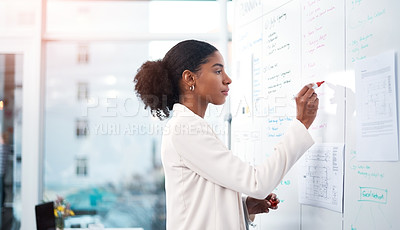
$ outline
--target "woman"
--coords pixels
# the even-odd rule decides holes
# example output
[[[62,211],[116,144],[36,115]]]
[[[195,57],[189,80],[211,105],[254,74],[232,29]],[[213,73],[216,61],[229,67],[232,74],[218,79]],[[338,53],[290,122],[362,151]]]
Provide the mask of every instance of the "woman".
[[[207,43],[194,40],[188,40],[179,43],[169,50],[162,60],[144,62],[134,79],[136,92],[153,114],[161,119],[168,117],[173,110],[173,116],[168,122],[164,130],[161,149],[162,159],[165,175],[167,215],[167,229],[173,230],[182,229],[216,230],[223,229],[231,230],[246,229],[247,215],[268,212],[269,208],[276,209],[271,202],[280,202],[274,194],[269,194],[278,184],[291,167],[313,143],[312,139],[307,130],[315,118],[319,101],[310,84],[305,86],[296,97],[297,111],[297,118],[293,123],[282,140],[275,148],[275,153],[259,166],[252,166],[235,157],[218,138],[204,119],[205,112],[209,103],[220,105],[225,102],[232,81],[224,71],[224,61],[221,55],[215,47]],[[242,204],[242,194],[249,195],[244,200]]]

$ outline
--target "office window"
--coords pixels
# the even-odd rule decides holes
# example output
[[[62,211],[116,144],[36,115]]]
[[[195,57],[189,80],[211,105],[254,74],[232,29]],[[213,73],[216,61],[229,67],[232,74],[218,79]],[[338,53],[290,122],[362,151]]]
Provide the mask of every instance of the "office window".
[[[22,151],[21,153],[22,129],[22,67],[23,59],[22,55],[10,54],[0,54],[0,141],[0,225],[0,229],[19,229],[21,212],[21,169]]]
[[[93,223],[100,223],[107,227],[140,227],[146,229],[165,229],[165,223],[165,203],[163,177],[159,152],[163,123],[152,117],[137,98],[134,92],[133,77],[140,65],[148,58],[149,42],[122,43],[102,42],[93,42],[88,44],[90,50],[95,54],[89,63],[83,66],[75,62],[74,42],[49,42],[46,46],[46,81],[45,124],[45,149],[44,190],[46,198],[51,199],[58,195],[64,196],[71,204],[77,216],[68,220],[67,225],[86,227]],[[90,93],[87,100],[76,100],[77,85],[83,88],[90,84]]]
[[[147,60],[161,59],[167,51],[180,40],[153,41],[149,40],[129,41],[129,36],[134,37],[138,34],[155,33],[217,33],[219,28],[218,2],[192,1],[188,3],[168,1],[167,9],[164,1],[48,1],[46,34],[50,37],[56,35],[57,39],[45,42],[45,78],[46,84],[45,100],[44,175],[44,196],[48,199],[53,199],[58,195],[64,196],[70,203],[77,216],[67,220],[66,227],[86,227],[90,224],[97,223],[107,228],[120,228],[135,227],[149,230],[165,229],[165,201],[164,178],[160,155],[162,129],[165,123],[152,116],[134,94],[133,78],[139,66]],[[87,42],[75,41],[68,36],[87,37]],[[178,19],[174,16],[180,12],[193,12]],[[157,11],[164,11],[157,17]],[[203,17],[199,11],[208,16]]]
[[[85,157],[80,157],[76,158],[76,175],[79,176],[87,176],[88,166],[88,159]]]
[[[7,35],[9,32],[14,33],[18,33],[27,34],[31,33],[34,29],[35,25],[38,23],[35,19],[36,15],[36,2],[29,0],[0,0],[0,32],[1,36]]]
[[[76,124],[75,122],[76,130],[76,136],[79,137],[83,137],[88,135],[89,129],[88,120],[86,119],[76,119]]]
[[[153,33],[201,33],[218,32],[219,28],[219,3],[216,1],[152,1],[148,4],[150,8],[149,13],[149,30]]]
[[[148,22],[149,2],[145,1],[92,1],[88,0],[76,1],[53,1],[49,0],[47,4],[47,33],[52,34],[70,34],[95,36],[106,33],[118,37],[118,35],[141,33],[148,32]]]
[[[90,59],[89,53],[89,49],[88,45],[85,44],[85,45],[80,44],[78,47],[77,58],[77,62],[80,64],[88,64],[89,62],[89,57]]]
[[[86,82],[78,82],[77,85],[77,98],[79,101],[83,101],[88,99],[88,93],[89,95],[88,88],[88,83]]]

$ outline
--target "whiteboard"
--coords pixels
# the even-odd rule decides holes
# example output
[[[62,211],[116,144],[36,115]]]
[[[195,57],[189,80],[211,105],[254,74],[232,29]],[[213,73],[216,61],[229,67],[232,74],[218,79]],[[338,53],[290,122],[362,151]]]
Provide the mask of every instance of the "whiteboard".
[[[355,108],[354,62],[392,50],[396,52],[400,49],[400,33],[396,32],[396,24],[400,19],[400,2],[393,0],[374,1],[370,0],[333,1],[329,0],[281,0],[271,1],[249,0],[236,0],[235,5],[235,21],[233,31],[233,79],[231,99],[232,125],[232,152],[253,165],[260,163],[273,153],[273,147],[280,139],[289,124],[295,117],[295,104],[291,97],[305,84],[324,80],[326,84],[316,90],[321,100],[317,118],[309,130],[316,143],[345,143],[344,172],[343,211],[339,212],[313,206],[300,204],[298,200],[299,164],[294,166],[274,191],[282,201],[278,211],[256,217],[256,229],[396,229],[400,228],[400,219],[397,211],[400,204],[400,185],[395,175],[400,175],[400,162],[357,162],[355,122],[357,118]],[[384,193],[387,198],[384,202],[376,202],[361,197],[366,191],[373,193]],[[399,97],[399,83],[397,79],[397,96]]]
[[[400,186],[398,176],[400,173],[400,162],[358,162],[355,157],[357,156],[355,129],[355,119],[357,119],[355,108],[355,88],[349,87],[346,90],[347,107],[346,105],[346,118],[347,130],[346,142],[347,146],[346,155],[345,207],[344,226],[345,229],[400,229],[400,224],[399,211],[400,197],[396,194],[400,194]],[[400,18],[399,12],[400,6],[400,2],[393,0],[384,0],[380,1],[366,0],[361,1],[348,1],[346,4],[346,28],[347,26],[346,35],[346,71],[354,71],[354,63],[369,57],[376,56],[386,51],[393,50],[397,53],[400,49],[400,34],[395,29],[398,25]],[[364,194],[367,190],[385,195],[387,199],[382,202],[365,199]],[[396,71],[397,83],[397,100],[399,109],[399,94],[398,67]],[[399,65],[397,57],[397,66]]]

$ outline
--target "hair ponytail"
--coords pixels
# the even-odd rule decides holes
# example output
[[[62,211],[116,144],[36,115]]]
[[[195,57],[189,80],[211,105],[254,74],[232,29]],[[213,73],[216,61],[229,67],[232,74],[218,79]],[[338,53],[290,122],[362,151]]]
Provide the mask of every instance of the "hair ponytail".
[[[139,68],[137,73],[134,79],[135,86],[135,90],[137,95],[145,104],[145,108],[149,107],[153,115],[163,119],[169,116],[169,110],[172,110],[173,104],[179,101],[179,93],[171,80],[168,76],[168,71],[165,67],[164,63],[160,60],[155,61],[147,61]]]

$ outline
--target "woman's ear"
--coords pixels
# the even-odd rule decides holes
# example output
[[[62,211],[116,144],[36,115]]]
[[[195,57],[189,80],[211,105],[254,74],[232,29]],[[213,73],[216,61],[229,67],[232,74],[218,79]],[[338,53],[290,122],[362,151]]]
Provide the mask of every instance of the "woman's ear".
[[[184,83],[187,87],[191,87],[191,86],[195,85],[195,74],[189,70],[185,70],[182,74],[182,79]]]

